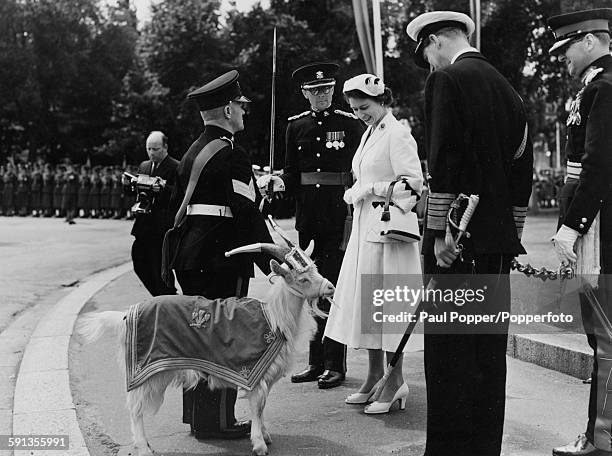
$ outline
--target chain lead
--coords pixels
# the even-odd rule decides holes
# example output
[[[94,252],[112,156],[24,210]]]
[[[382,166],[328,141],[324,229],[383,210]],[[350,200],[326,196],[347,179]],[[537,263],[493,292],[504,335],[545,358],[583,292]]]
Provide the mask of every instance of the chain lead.
[[[544,267],[538,268],[534,268],[528,263],[524,265],[519,262],[514,258],[511,263],[511,269],[522,273],[529,277],[530,275],[543,280],[541,281],[563,279],[572,279],[574,276],[574,271],[572,267],[568,267],[562,268],[557,271],[548,269]]]

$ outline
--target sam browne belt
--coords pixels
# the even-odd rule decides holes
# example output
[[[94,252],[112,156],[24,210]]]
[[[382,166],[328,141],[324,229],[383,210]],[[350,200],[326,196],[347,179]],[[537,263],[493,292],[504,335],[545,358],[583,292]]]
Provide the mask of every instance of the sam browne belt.
[[[186,215],[204,215],[221,217],[234,218],[230,207],[226,206],[215,205],[205,204],[192,204],[187,206]]]
[[[309,172],[300,174],[300,181],[302,185],[333,185],[350,187],[353,183],[352,174],[345,172]]]

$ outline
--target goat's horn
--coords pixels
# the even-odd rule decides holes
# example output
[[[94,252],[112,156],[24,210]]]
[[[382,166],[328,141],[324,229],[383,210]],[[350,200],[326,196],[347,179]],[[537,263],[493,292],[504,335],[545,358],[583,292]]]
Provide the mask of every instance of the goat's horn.
[[[276,223],[271,214],[268,215],[268,219],[270,222],[272,227],[281,237],[287,244],[289,248],[293,248],[294,246],[286,232],[280,228],[280,226]]]
[[[245,253],[258,253],[262,252],[262,243],[253,243],[255,244],[251,244],[239,247],[231,250],[227,252],[226,251],[224,256],[229,257],[236,254]]]
[[[289,251],[289,249],[285,247],[281,247],[274,244],[268,243],[256,243],[239,247],[231,250],[225,253],[225,257],[229,257],[236,254],[245,253],[267,253],[284,262],[285,260],[285,256]]]
[[[261,243],[261,250],[263,253],[267,253],[273,256],[278,259],[282,262],[286,262],[286,255],[290,252],[290,248],[279,246],[275,244],[267,243]]]

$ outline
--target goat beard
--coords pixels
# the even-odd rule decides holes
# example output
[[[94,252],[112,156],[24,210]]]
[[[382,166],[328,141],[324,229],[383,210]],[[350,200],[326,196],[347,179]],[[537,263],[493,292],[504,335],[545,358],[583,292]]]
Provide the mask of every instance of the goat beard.
[[[320,308],[319,303],[321,299],[327,299],[325,298],[312,298],[307,301],[309,306],[310,311],[312,315],[320,318],[328,318],[328,313],[324,311]]]

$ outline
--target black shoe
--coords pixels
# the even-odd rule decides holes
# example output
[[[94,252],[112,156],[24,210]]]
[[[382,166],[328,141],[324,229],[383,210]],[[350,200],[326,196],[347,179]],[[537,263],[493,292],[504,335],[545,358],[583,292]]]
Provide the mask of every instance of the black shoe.
[[[311,365],[309,365],[305,370],[296,374],[292,375],[291,380],[292,383],[298,383],[316,381],[323,373],[323,368]]]
[[[590,442],[586,438],[585,434],[580,434],[575,441],[561,447],[554,448],[552,451],[553,456],[612,456],[612,452],[610,452],[598,449]]]
[[[345,379],[345,374],[335,371],[330,370],[326,370],[323,374],[318,380],[318,385],[320,389],[328,389],[336,387],[342,384]]]
[[[194,435],[197,440],[203,440],[218,439],[229,440],[246,438],[249,436],[251,427],[251,420],[244,422],[238,422],[229,428],[216,430],[195,431]]]

